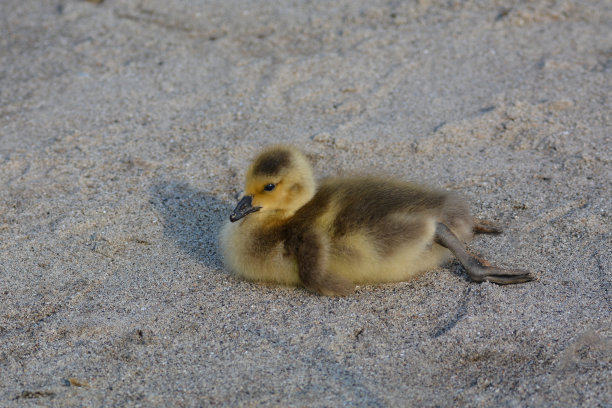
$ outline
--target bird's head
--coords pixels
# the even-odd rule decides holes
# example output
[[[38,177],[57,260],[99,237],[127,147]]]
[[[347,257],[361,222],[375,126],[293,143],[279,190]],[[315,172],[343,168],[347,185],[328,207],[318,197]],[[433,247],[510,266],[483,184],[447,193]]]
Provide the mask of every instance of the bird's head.
[[[257,156],[247,171],[244,196],[240,201],[230,216],[230,221],[234,222],[255,212],[259,216],[272,216],[280,220],[290,217],[313,197],[316,188],[311,166],[306,157],[298,150],[288,146],[279,145],[267,148]]]

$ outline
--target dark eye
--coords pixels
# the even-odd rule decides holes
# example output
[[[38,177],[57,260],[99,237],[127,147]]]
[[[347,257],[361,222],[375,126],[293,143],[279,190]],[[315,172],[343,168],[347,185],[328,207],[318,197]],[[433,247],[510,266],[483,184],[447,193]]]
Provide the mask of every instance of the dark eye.
[[[274,190],[275,186],[275,184],[269,183],[271,184],[267,184],[264,188],[264,191],[270,191]]]

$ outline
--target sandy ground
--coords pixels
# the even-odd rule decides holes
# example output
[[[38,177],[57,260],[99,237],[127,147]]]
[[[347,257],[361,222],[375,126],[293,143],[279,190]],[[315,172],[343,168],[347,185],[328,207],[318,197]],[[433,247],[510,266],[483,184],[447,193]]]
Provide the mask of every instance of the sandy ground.
[[[277,1],[107,0],[99,4],[73,0],[4,0],[0,10],[0,406],[499,406],[612,406],[612,337],[611,298],[612,4],[608,1],[325,1]],[[217,248],[218,231],[234,205],[247,164],[261,146],[279,141],[299,145],[311,158],[319,177],[341,173],[377,172],[463,192],[471,201],[474,214],[506,225],[504,236],[477,238],[470,247],[499,264],[534,271],[536,282],[508,287],[470,283],[457,262],[408,283],[360,287],[354,296],[327,299],[298,288],[263,286],[237,280],[225,272]]]

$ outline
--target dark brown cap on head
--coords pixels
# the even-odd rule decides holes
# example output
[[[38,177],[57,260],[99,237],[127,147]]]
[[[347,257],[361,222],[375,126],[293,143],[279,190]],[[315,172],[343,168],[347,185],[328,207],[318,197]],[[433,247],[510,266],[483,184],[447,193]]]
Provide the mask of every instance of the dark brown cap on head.
[[[255,159],[252,169],[253,175],[274,175],[279,173],[283,169],[289,167],[291,158],[291,154],[289,150],[280,147],[267,151]]]

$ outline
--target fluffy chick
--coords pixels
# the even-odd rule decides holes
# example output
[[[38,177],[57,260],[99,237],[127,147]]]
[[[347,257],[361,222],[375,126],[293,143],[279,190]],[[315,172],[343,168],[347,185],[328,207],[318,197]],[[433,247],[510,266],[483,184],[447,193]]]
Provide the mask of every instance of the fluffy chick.
[[[295,148],[287,146],[271,146],[259,154],[246,173],[245,195],[239,202],[221,231],[221,246],[227,267],[240,277],[254,281],[303,286],[323,295],[344,295],[353,291],[356,284],[394,282],[408,280],[449,260],[454,254],[463,265],[471,279],[477,282],[488,281],[500,284],[520,283],[532,280],[532,275],[524,271],[497,268],[469,254],[462,243],[472,238],[474,232],[500,232],[488,222],[473,222],[466,201],[455,194],[395,180],[370,177],[336,178],[324,180],[317,189],[311,166],[305,156]]]

